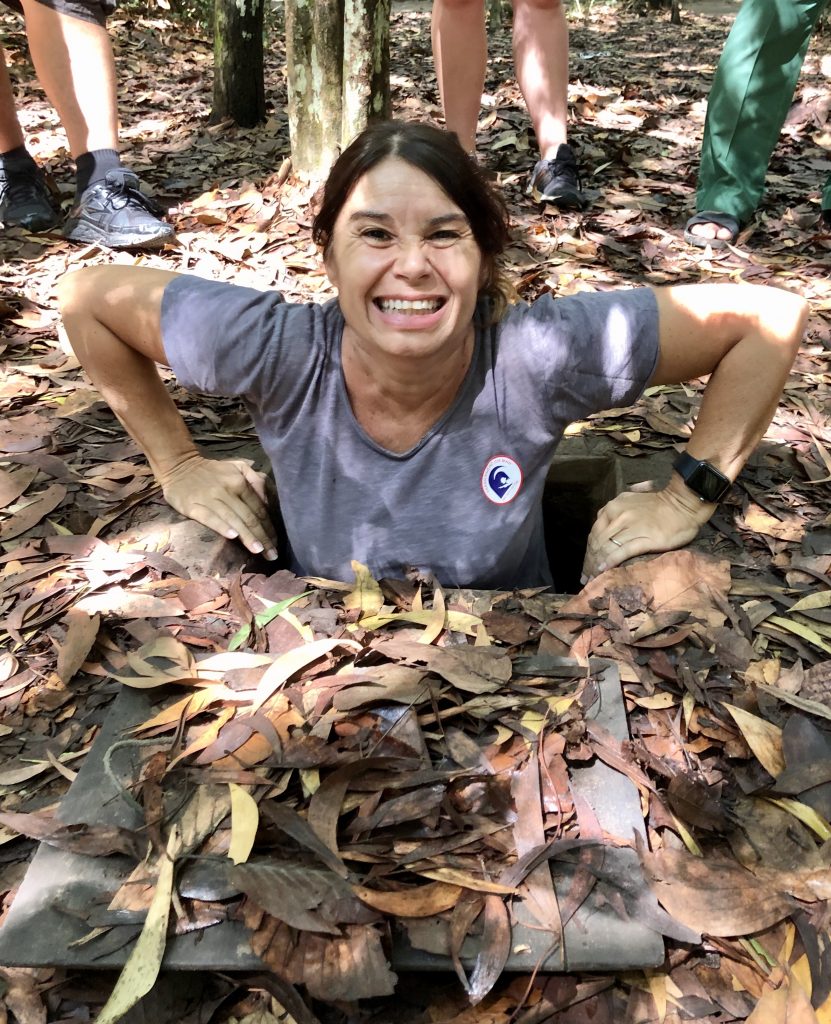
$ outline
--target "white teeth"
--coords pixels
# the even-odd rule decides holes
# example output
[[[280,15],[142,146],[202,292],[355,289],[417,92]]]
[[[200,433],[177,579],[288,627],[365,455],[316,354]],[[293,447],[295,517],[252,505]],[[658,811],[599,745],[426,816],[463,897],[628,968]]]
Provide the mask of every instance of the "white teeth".
[[[441,305],[441,300],[437,299],[404,300],[402,299],[379,299],[378,304],[382,311],[387,313],[396,312],[412,313],[436,311]]]

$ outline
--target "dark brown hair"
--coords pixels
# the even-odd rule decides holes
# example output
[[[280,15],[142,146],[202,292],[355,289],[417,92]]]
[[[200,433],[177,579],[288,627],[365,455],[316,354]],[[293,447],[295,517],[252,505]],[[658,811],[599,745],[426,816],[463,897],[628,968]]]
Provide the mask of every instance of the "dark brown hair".
[[[324,187],[322,202],[312,224],[312,237],[325,254],[331,243],[336,220],[351,191],[361,177],[386,158],[395,157],[404,160],[430,177],[465,214],[482,255],[486,280],[480,292],[490,298],[497,319],[502,313],[510,290],[499,272],[497,261],[509,241],[508,214],[502,198],[492,190],[474,159],[462,147],[456,135],[423,122],[387,121],[374,124],[358,135],[335,162]]]

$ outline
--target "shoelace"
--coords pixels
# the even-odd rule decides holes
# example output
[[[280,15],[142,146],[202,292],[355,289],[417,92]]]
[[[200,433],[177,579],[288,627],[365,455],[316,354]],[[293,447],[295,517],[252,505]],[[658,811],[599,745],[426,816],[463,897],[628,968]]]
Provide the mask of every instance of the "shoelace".
[[[15,175],[11,177],[4,175],[4,180],[0,182],[5,184],[5,193],[10,205],[24,205],[30,201],[49,200],[45,188],[39,181],[36,176],[21,176]]]
[[[111,178],[102,183],[106,188],[105,203],[115,210],[130,206],[137,207],[157,217],[162,217],[165,212],[157,202],[141,192],[138,186],[138,179],[133,175],[123,175],[117,180]]]
[[[578,190],[582,190],[582,185],[578,169],[576,163],[571,159],[565,158],[554,158],[547,162],[553,176],[565,176],[574,179]]]

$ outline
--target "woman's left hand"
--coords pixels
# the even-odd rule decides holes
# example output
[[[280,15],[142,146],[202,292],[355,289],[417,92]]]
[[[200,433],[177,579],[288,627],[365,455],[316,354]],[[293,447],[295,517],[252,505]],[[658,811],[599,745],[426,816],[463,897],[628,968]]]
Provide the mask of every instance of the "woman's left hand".
[[[700,528],[710,517],[716,508],[714,504],[704,503],[674,474],[669,484],[661,490],[646,490],[651,484],[639,485],[640,489],[626,491],[611,501],[601,510],[589,535],[583,569],[584,582],[606,570],[619,565],[630,558],[647,553],[668,551],[684,546],[696,537]]]

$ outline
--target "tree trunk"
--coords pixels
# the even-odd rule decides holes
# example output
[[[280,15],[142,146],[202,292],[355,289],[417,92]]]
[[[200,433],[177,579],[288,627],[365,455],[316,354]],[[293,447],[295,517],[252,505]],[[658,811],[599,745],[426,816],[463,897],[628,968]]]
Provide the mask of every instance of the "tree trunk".
[[[264,67],[263,60],[263,28],[264,0],[214,0],[214,76],[213,105],[210,120],[213,124],[228,118],[243,127],[252,127],[265,119]]]
[[[372,121],[390,117],[389,52],[390,0],[345,0],[341,142],[344,147]]]
[[[503,0],[487,0],[488,34],[490,38],[496,38],[500,33],[503,27],[504,15],[503,4]]]
[[[289,123],[293,166],[297,170],[317,176],[325,174],[338,153],[341,141],[341,109],[343,46],[343,0],[286,0],[286,37]]]
[[[389,36],[390,0],[285,0],[289,123],[293,169],[317,178],[323,177],[340,151],[369,121],[389,117]]]

